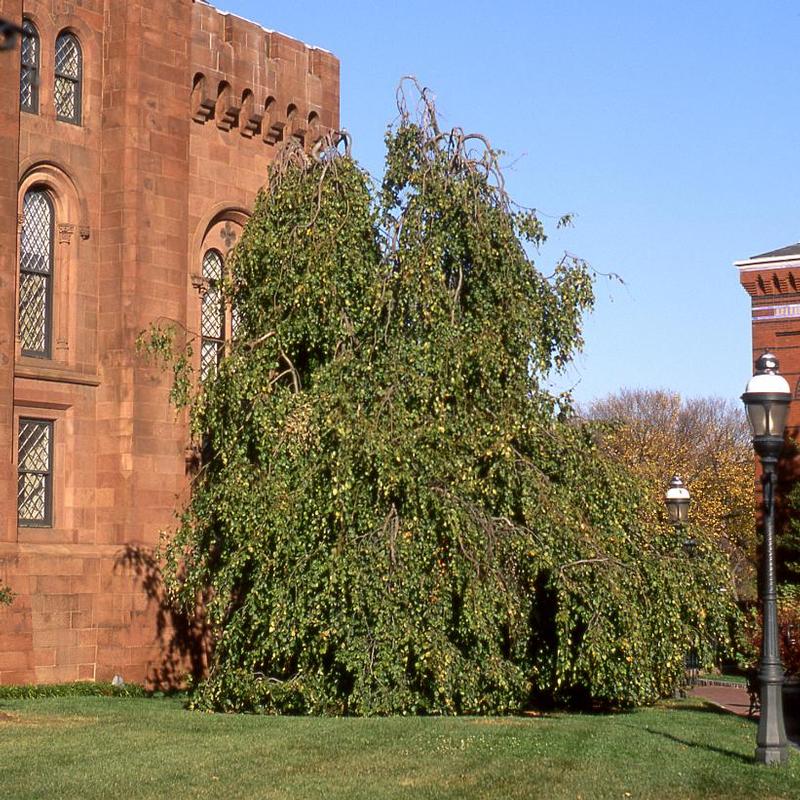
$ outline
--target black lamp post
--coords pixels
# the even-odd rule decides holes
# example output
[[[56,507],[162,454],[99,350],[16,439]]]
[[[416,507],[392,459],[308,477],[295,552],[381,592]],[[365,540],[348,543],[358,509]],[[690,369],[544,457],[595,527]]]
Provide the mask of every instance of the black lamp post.
[[[16,43],[16,39],[22,32],[21,28],[12,22],[0,17],[0,50],[13,49]]]
[[[665,494],[665,502],[670,522],[680,533],[688,522],[688,514],[691,496],[680,476],[674,475]],[[685,656],[685,670],[689,677],[688,683],[691,688],[695,685],[699,667],[696,650],[690,649]],[[696,546],[696,541],[694,537],[690,537],[683,542],[683,546],[689,558],[693,558]]]
[[[680,531],[688,523],[688,513],[691,495],[679,475],[674,475],[671,480],[665,496],[665,502],[671,524]],[[696,543],[695,538],[691,537],[684,542],[684,547],[690,558],[694,553]]]
[[[766,764],[781,764],[787,761],[788,751],[784,722],[782,697],[783,667],[780,658],[778,636],[775,567],[775,503],[776,467],[783,445],[783,437],[791,394],[787,381],[778,374],[778,360],[770,353],[764,353],[755,364],[756,372],[750,380],[742,397],[753,434],[753,446],[760,459],[762,468],[763,514],[763,540],[761,596],[763,617],[761,656],[758,673],[760,688],[761,708],[757,738],[756,761]]]

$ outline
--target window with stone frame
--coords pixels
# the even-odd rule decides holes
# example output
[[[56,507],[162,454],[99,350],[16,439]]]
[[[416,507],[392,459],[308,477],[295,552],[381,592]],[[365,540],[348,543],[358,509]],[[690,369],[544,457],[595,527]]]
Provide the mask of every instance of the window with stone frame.
[[[79,125],[81,120],[82,70],[82,52],[76,36],[69,32],[62,32],[56,40],[54,97],[57,119]]]
[[[37,29],[30,20],[25,19],[22,25],[20,79],[20,108],[24,111],[36,114],[39,110],[39,98],[40,40]]]
[[[53,527],[53,421],[30,418],[20,418],[18,440],[18,522],[19,526],[38,527]]]
[[[50,358],[51,344],[54,249],[54,215],[52,202],[46,190],[39,188],[32,188],[26,192],[23,202],[22,225],[20,245],[20,265],[18,319],[18,333],[21,343],[22,354],[42,358]]]
[[[204,255],[202,265],[203,288],[201,303],[201,338],[200,369],[201,379],[205,380],[217,367],[225,353],[226,309],[222,288],[224,269],[224,262],[221,253],[215,249],[209,249]]]

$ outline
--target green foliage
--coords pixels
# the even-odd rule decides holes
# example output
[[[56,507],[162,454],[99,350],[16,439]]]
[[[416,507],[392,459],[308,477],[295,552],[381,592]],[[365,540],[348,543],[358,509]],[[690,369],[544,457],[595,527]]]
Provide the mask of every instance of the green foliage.
[[[781,583],[800,585],[800,521],[797,517],[797,513],[800,509],[800,480],[793,485],[787,497],[787,504],[790,512],[787,522],[779,528],[776,544],[776,560],[778,571],[778,578]]]
[[[796,482],[787,496],[788,514],[785,523],[779,526],[776,541],[776,565],[779,584],[778,607],[779,634],[781,646],[782,660],[788,672],[800,677],[800,523],[797,518],[797,512],[800,508],[800,482]],[[758,631],[754,631],[754,639],[758,639]]]
[[[78,681],[73,683],[55,684],[17,685],[0,685],[0,700],[7,700],[32,699],[50,697],[87,697],[92,696],[115,697],[144,697],[146,693],[145,689],[137,684],[126,684],[120,687],[113,685],[109,682]]]
[[[186,331],[180,339],[175,324],[162,325],[153,323],[147,333],[143,333],[137,338],[136,345],[137,352],[144,353],[158,365],[171,368],[173,375],[170,397],[171,402],[178,407],[186,406],[190,400],[192,385],[192,370],[191,366],[193,353],[192,342],[194,338],[186,336]]]
[[[194,705],[210,709],[337,714],[514,712],[537,700],[625,705],[649,702],[669,692],[682,676],[684,651],[727,638],[726,566],[715,556],[689,563],[673,531],[644,529],[646,494],[624,469],[599,453],[589,430],[572,416],[567,398],[553,398],[544,388],[549,372],[562,368],[581,344],[581,317],[593,302],[591,270],[580,260],[566,257],[548,279],[537,270],[528,252],[546,236],[536,214],[511,206],[493,152],[482,137],[440,131],[426,94],[418,122],[405,113],[387,136],[386,174],[377,193],[353,160],[327,149],[318,160],[290,148],[270,171],[269,182],[232,257],[226,291],[241,321],[236,344],[191,403],[193,432],[203,443],[203,463],[178,529],[164,544],[169,596],[191,614],[201,602],[216,643],[208,677],[194,693]]]
[[[0,583],[0,605],[11,605],[13,601],[14,595],[13,591],[8,587]]]
[[[787,674],[795,678],[800,678],[800,585],[787,583],[778,586],[777,605],[778,640],[782,664]],[[756,666],[760,657],[763,629],[763,624],[759,606],[755,603],[747,607],[743,619],[741,638],[738,646],[742,654],[742,662],[748,666]]]

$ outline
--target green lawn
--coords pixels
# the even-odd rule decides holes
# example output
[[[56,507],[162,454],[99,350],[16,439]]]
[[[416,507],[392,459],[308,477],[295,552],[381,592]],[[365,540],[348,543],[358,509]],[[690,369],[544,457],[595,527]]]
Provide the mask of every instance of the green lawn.
[[[545,717],[334,719],[207,715],[183,710],[180,700],[84,697],[0,701],[0,798],[72,799],[207,798],[370,798],[572,798],[704,798],[798,798],[800,794],[800,753],[792,752],[789,765],[781,770],[753,765],[755,725],[688,701],[619,715],[554,715]]]

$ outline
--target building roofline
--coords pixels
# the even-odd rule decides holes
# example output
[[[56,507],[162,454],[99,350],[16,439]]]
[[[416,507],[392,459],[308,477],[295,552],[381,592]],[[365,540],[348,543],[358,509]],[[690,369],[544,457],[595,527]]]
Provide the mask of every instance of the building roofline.
[[[792,261],[800,264],[800,255],[795,255],[763,257],[756,257],[733,262],[736,267],[743,271],[760,269],[771,264],[783,267],[790,266]]]
[[[324,48],[310,44],[295,37],[273,29],[270,29],[258,22],[247,18],[233,12],[223,10],[213,3],[206,0],[194,0],[194,2],[209,6],[215,10],[222,16],[230,16],[241,20],[257,27],[266,33],[277,33],[290,39],[301,42],[305,47],[311,49],[326,53],[335,56],[333,52]]]

